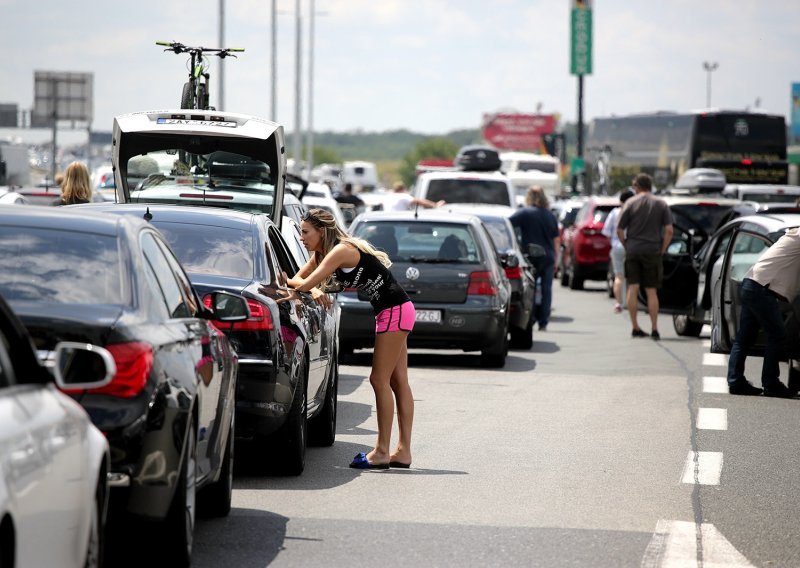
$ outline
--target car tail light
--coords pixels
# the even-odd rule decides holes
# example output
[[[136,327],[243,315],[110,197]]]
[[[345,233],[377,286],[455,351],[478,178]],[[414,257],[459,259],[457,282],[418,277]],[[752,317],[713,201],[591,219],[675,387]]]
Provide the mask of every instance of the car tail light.
[[[505,273],[507,277],[511,280],[520,280],[522,277],[522,271],[521,267],[517,266],[518,267],[509,267],[505,268]]]
[[[254,299],[245,298],[250,312],[250,316],[246,321],[232,322],[225,322],[214,320],[215,327],[222,330],[247,331],[267,331],[275,329],[274,323],[268,306]],[[203,302],[206,307],[211,307],[211,294],[204,295]]]
[[[498,290],[492,279],[490,272],[471,272],[467,293],[469,295],[497,295]]]
[[[593,236],[600,235],[602,234],[601,230],[589,227],[585,227],[581,229],[581,234],[585,236]]]
[[[125,398],[132,398],[141,392],[144,388],[153,366],[153,348],[150,344],[142,342],[128,342],[124,343],[109,344],[104,347],[112,354],[117,371],[109,384],[102,387],[85,391],[92,394],[105,394]],[[84,391],[73,389],[64,389],[68,393],[79,393]]]

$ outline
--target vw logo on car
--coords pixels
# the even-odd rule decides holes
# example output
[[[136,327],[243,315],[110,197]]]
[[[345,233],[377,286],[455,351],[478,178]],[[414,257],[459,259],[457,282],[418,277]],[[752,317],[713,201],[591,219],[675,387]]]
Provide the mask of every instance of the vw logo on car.
[[[412,267],[408,267],[405,274],[408,279],[413,281],[418,279],[420,277],[420,273],[418,268],[411,266]]]

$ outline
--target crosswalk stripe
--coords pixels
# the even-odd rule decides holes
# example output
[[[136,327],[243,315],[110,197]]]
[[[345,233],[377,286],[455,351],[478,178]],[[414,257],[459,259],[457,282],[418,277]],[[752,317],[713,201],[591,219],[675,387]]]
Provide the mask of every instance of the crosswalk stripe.
[[[682,483],[705,485],[719,485],[720,481],[723,462],[723,456],[722,452],[693,452],[689,451],[682,476]]]
[[[723,408],[699,408],[697,416],[697,429],[714,430],[727,430],[727,409]]]
[[[702,364],[705,366],[728,366],[728,357],[726,354],[704,353],[703,355]]]
[[[705,376],[702,378],[703,382],[703,392],[708,393],[728,393],[727,377],[709,376]]]
[[[703,523],[699,526],[694,522],[659,520],[656,529],[646,550],[641,564],[641,568],[752,568],[753,566],[716,528],[713,524]]]

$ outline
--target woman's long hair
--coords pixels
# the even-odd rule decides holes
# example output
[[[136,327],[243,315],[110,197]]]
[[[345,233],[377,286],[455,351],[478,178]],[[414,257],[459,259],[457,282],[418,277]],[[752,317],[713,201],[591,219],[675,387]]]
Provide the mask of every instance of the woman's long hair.
[[[79,203],[87,203],[91,201],[92,191],[89,173],[87,168],[82,162],[74,161],[68,165],[64,173],[64,178],[62,188],[62,198],[64,202],[68,204]]]
[[[374,256],[387,268],[391,266],[392,262],[386,253],[373,247],[367,240],[352,236],[338,226],[334,217],[330,212],[320,208],[310,209],[301,219],[311,224],[315,227],[322,230],[322,252],[315,252],[315,261],[318,267],[323,259],[338,243],[345,243],[350,244],[362,252]],[[319,287],[323,289],[332,283],[334,277],[332,273]]]

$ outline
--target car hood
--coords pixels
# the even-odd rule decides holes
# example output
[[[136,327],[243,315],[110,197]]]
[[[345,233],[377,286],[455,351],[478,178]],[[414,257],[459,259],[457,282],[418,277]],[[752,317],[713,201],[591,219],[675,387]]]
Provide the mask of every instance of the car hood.
[[[180,149],[193,152],[230,152],[246,156],[269,165],[272,186],[269,191],[271,195],[271,210],[269,214],[276,226],[280,227],[285,187],[285,147],[283,126],[273,122],[247,115],[217,111],[180,109],[163,111],[149,111],[116,116],[113,123],[113,149],[112,162],[115,169],[115,181],[120,201],[126,203],[131,201],[128,183],[128,160],[135,156],[168,149]]]

